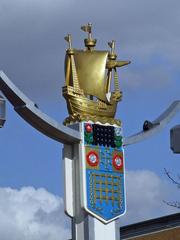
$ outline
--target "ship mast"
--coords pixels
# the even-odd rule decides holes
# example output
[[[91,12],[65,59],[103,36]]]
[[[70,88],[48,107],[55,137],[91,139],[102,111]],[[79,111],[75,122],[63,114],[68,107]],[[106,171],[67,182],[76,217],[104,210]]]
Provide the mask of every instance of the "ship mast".
[[[88,38],[84,39],[84,41],[86,48],[87,52],[88,50],[91,51],[92,51],[96,45],[97,40],[92,38],[92,24],[90,23],[86,24],[88,25],[81,26],[81,30],[83,30],[83,31],[88,33]]]
[[[76,68],[74,58],[74,51],[72,47],[72,39],[70,34],[68,34],[64,39],[68,42],[69,46],[68,50],[67,48],[67,53],[69,57],[67,62],[66,79],[66,83],[67,87],[69,85],[70,75],[70,67],[72,67],[72,74],[73,86],[75,91],[78,92],[80,88],[79,85],[79,84]]]
[[[92,38],[92,24],[90,23],[86,24],[88,25],[81,26],[81,30],[83,30],[83,31],[88,33],[88,38],[84,39],[84,41],[86,48],[87,51],[93,51],[94,47],[96,46],[96,42],[97,40]],[[90,100],[93,100],[93,95],[89,95]]]
[[[110,92],[110,88],[112,77],[112,69],[114,69],[114,84],[115,92],[119,91],[119,85],[117,71],[115,66],[112,67],[114,68],[108,68],[107,78],[106,91],[108,93]],[[109,41],[108,44],[111,49],[111,50],[108,56],[108,59],[112,62],[116,60],[117,54],[116,56],[114,49],[115,51],[115,42],[113,39],[110,43]]]

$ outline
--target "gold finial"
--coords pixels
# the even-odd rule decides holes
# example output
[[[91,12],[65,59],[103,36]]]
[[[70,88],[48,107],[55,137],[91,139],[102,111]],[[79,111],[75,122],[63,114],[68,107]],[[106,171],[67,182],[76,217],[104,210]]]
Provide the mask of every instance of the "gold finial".
[[[84,39],[85,46],[86,46],[88,50],[92,50],[93,47],[95,47],[97,39],[96,41],[96,39],[92,39],[92,24],[90,23],[86,24],[88,25],[81,26],[81,30],[83,30],[83,31],[88,33],[88,38],[86,39]]]

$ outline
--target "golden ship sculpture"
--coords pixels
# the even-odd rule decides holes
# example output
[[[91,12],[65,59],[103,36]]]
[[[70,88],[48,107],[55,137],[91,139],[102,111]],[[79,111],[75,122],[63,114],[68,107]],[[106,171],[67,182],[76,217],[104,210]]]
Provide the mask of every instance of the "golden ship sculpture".
[[[66,51],[65,62],[65,77],[66,85],[62,89],[64,98],[66,99],[69,115],[64,121],[65,126],[66,125],[77,122],[86,121],[114,124],[121,126],[121,121],[114,119],[118,102],[121,100],[122,92],[120,92],[117,72],[117,68],[124,66],[130,63],[130,61],[116,61],[117,56],[115,52],[115,42],[114,40],[108,43],[111,51],[105,51],[95,50],[96,40],[92,38],[92,25],[89,24],[81,27],[82,30],[88,33],[88,38],[84,40],[85,46],[85,50],[79,50],[72,48],[72,42],[70,33],[65,38],[69,45]],[[114,85],[114,91],[111,91],[112,85]],[[114,84],[112,84],[113,78],[114,80]]]

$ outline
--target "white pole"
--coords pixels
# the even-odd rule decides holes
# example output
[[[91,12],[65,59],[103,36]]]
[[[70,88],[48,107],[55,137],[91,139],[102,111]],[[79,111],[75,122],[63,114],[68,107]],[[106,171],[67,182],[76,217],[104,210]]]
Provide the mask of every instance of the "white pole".
[[[81,194],[82,184],[80,181],[80,172],[81,166],[78,164],[80,163],[79,158],[80,157],[79,152],[79,144],[72,145],[64,145],[63,153],[64,165],[65,197],[64,195],[65,208],[65,212],[72,220],[72,240],[101,240],[99,239],[108,240],[120,240],[119,235],[119,227],[117,227],[117,220],[107,224],[105,224],[93,217],[89,215],[82,209],[81,204],[82,198],[81,200],[82,192]]]
[[[88,216],[86,212],[81,208],[81,187],[80,178],[79,157],[79,144],[76,144],[72,145],[64,145],[63,153],[64,165],[64,172],[65,194],[64,198],[65,206],[65,212],[72,220],[72,240],[90,240],[89,235],[90,230],[89,232]]]

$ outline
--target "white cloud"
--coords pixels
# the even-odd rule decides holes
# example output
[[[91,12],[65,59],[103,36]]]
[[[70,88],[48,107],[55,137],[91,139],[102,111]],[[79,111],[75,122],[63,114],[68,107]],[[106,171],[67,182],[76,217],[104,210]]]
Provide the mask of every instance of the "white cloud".
[[[120,218],[120,223],[123,225],[129,224],[135,222],[137,222],[159,217],[165,215],[171,214],[178,211],[178,209],[173,208],[166,205],[163,201],[164,200],[168,201],[173,199],[178,200],[179,198],[178,193],[180,196],[180,190],[179,192],[174,189],[174,186],[165,180],[162,179],[157,175],[153,172],[145,170],[140,170],[138,171],[128,171],[126,179],[127,193],[127,214]]]
[[[61,240],[68,239],[70,231],[69,230],[67,224],[64,219],[66,219],[63,208],[63,200],[59,197],[52,194],[48,192],[44,189],[37,189],[37,190],[32,187],[25,187],[20,190],[17,190],[9,188],[0,188],[0,239],[7,240],[40,240],[44,239],[49,240]]]

